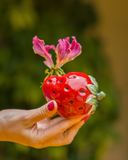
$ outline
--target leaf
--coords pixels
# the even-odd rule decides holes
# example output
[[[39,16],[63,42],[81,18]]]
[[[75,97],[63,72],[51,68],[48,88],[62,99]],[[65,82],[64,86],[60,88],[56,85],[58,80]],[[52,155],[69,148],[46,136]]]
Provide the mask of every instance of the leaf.
[[[90,84],[87,85],[87,86],[90,91],[95,95],[96,95],[97,91],[96,92],[96,87],[94,85]]]
[[[97,101],[96,96],[94,96],[92,97],[87,99],[86,102],[88,104],[93,105],[97,103]]]
[[[98,84],[95,78],[89,75],[89,77],[92,82],[95,86],[98,91]]]
[[[94,104],[91,109],[89,113],[89,114],[96,110],[97,104]]]

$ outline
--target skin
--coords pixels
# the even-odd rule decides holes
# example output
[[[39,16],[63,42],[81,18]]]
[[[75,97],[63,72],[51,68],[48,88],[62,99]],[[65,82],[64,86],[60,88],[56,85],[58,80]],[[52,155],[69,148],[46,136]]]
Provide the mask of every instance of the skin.
[[[53,101],[54,103],[54,107],[53,111],[49,111],[47,107],[48,103],[39,108],[30,110],[22,110],[14,109],[4,110],[0,111],[0,141],[9,141],[22,144],[22,145],[29,146],[36,148],[42,148],[52,146],[60,146],[70,144],[73,140],[78,131],[83,124],[84,124],[84,120],[80,121],[86,116],[84,115],[74,118],[66,119],[68,118],[59,117],[52,119],[49,118],[56,114],[57,110],[57,105],[55,101]]]

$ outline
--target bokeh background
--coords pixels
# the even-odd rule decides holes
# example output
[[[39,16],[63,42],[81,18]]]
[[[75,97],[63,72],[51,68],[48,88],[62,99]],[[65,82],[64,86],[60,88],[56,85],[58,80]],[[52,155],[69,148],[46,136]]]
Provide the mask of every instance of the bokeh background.
[[[127,105],[128,89],[128,75],[127,71],[128,65],[127,61],[128,59],[128,12],[127,8],[128,4],[128,0],[103,0],[53,0],[1,0],[0,3],[0,109],[14,108],[19,109],[30,109],[37,108],[46,103],[40,88],[40,83],[44,78],[46,76],[44,72],[46,68],[43,63],[43,58],[37,55],[35,55],[32,49],[32,39],[36,34],[40,39],[44,39],[46,44],[52,44],[57,45],[58,39],[67,37],[68,36],[76,36],[77,40],[82,46],[82,54],[73,61],[63,66],[64,72],[77,71],[84,72],[93,76],[97,79],[100,87],[99,89],[104,91],[107,95],[103,100],[99,102],[99,106],[95,114],[91,116],[91,117],[80,130],[72,143],[68,146],[56,147],[52,147],[41,149],[36,149],[18,144],[9,142],[0,142],[0,160],[83,160],[107,160],[111,159],[116,160],[127,160],[128,158],[127,152],[128,144],[128,140],[127,136],[128,130],[128,120],[127,115],[128,109]],[[54,53],[51,50],[51,52],[54,57]]]

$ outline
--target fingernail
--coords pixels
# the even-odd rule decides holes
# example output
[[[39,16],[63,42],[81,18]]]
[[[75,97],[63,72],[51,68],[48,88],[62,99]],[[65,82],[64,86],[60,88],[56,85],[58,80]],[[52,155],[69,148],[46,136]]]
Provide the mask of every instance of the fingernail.
[[[54,102],[53,101],[51,102],[47,105],[47,107],[49,111],[53,111],[54,109]]]
[[[84,123],[89,119],[91,115],[89,115],[85,116],[85,117],[80,120],[85,122]]]

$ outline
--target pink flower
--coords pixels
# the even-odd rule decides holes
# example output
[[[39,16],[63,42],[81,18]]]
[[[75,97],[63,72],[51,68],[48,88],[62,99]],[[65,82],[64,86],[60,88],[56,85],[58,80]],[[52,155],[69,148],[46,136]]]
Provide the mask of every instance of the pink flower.
[[[82,48],[80,44],[79,44],[74,36],[72,36],[73,41],[72,41],[71,45],[69,42],[69,37],[62,39],[60,39],[58,40],[59,44],[57,46],[55,52],[56,50],[57,57],[57,61],[56,68],[58,68],[65,64],[66,63],[72,60],[76,57],[81,54],[81,48]]]
[[[38,54],[46,59],[46,61],[44,61],[45,65],[46,65],[50,68],[53,68],[54,66],[54,65],[51,54],[49,52],[47,52],[51,49],[55,50],[55,46],[53,45],[49,45],[51,46],[47,45],[45,46],[44,40],[40,40],[36,35],[33,39],[33,48],[35,53]]]
[[[59,68],[66,63],[72,60],[76,57],[81,54],[81,48],[82,48],[80,44],[79,44],[74,36],[72,36],[72,40],[73,39],[71,44],[70,45],[69,38],[70,37],[67,37],[63,39],[59,39],[58,41],[59,43],[55,49],[55,46],[53,45],[49,45],[51,46],[47,45],[45,47],[44,40],[40,40],[36,35],[33,39],[33,48],[35,53],[38,54],[46,59],[46,61],[44,61],[45,65],[46,65],[50,68],[54,68],[54,64],[51,56],[49,52],[47,52],[51,49],[53,49],[55,52],[57,56],[57,61],[56,61],[57,63],[55,68]]]

